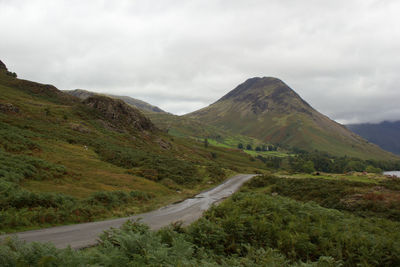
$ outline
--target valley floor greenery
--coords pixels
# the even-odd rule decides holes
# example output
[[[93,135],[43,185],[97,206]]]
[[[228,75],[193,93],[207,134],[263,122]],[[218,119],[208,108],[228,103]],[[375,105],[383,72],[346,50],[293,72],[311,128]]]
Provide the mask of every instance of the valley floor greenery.
[[[153,232],[140,223],[128,223],[121,229],[110,230],[102,235],[100,245],[81,251],[55,249],[51,244],[24,243],[15,239],[2,240],[0,246],[0,266],[356,266],[400,266],[400,180],[386,178],[349,180],[323,177],[315,172],[335,173],[360,172],[378,173],[384,170],[400,169],[400,163],[331,156],[321,152],[309,152],[293,149],[273,151],[276,146],[263,150],[263,144],[246,137],[228,136],[222,145],[219,134],[211,139],[214,128],[206,128],[200,136],[211,136],[207,142],[169,135],[163,132],[129,131],[118,129],[94,110],[57,93],[48,86],[21,80],[0,73],[0,103],[10,103],[18,107],[19,113],[8,114],[0,112],[0,233],[64,224],[84,222],[113,217],[120,217],[146,211],[183,198],[219,183],[233,173],[263,173],[275,170],[286,172],[286,176],[265,175],[254,178],[239,192],[218,206],[212,208],[199,220],[185,229],[178,224]],[[244,152],[236,148],[238,142],[252,146]]]
[[[246,185],[243,189],[221,204],[208,210],[202,218],[184,229],[178,223],[155,232],[150,231],[146,226],[136,222],[129,222],[120,229],[113,229],[106,232],[101,236],[99,245],[90,249],[79,251],[68,249],[56,249],[50,244],[24,243],[15,239],[5,240],[0,248],[0,265],[5,266],[27,265],[34,266],[194,266],[400,266],[400,223],[395,219],[379,218],[378,214],[371,216],[358,216],[357,212],[340,211],[336,209],[323,207],[317,203],[324,202],[323,194],[327,194],[329,199],[324,206],[332,206],[333,200],[343,191],[347,191],[349,187],[364,187],[356,183],[345,183],[342,187],[338,184],[327,184],[322,180],[321,187],[333,185],[333,189],[328,189],[323,193],[311,193],[300,199],[300,190],[308,190],[307,184],[313,180],[305,180],[297,183],[289,179],[269,175],[257,177]],[[399,181],[389,181],[387,186],[392,183],[399,187]],[[373,210],[370,206],[365,206],[364,210]],[[310,184],[311,192],[315,184]],[[290,189],[283,190],[288,184]]]

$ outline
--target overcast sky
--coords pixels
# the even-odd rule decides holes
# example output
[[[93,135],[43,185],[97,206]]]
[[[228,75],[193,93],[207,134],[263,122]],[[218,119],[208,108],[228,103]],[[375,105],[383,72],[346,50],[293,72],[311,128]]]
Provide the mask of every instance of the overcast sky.
[[[316,109],[341,123],[358,122],[377,122],[383,120],[400,120],[400,0],[338,0],[332,1],[310,0],[275,0],[219,1],[215,0],[183,1],[154,0],[140,1],[73,1],[0,0],[0,59],[21,78],[52,84],[61,89],[81,88],[98,92],[126,95],[144,100],[172,113],[183,114],[209,105],[248,78],[258,76],[271,76],[280,78]]]

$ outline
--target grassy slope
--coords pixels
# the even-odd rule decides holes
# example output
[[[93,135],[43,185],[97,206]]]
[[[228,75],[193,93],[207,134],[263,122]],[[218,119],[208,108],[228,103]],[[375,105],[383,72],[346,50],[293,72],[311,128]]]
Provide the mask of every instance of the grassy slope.
[[[277,94],[276,91],[282,88],[282,82],[277,84],[269,83],[257,88],[251,88],[247,91],[243,91],[238,94],[228,97],[224,97],[215,103],[198,111],[185,115],[189,119],[197,119],[205,124],[209,124],[222,130],[259,139],[263,142],[284,145],[301,148],[309,151],[316,150],[325,151],[338,156],[348,156],[366,159],[384,159],[388,160],[399,159],[394,155],[385,151],[361,138],[344,127],[316,111],[306,103],[288,87],[284,85],[286,91],[275,99],[271,96]],[[268,107],[264,110],[258,110],[254,106],[257,101]]]
[[[185,116],[180,116],[164,113],[166,114],[158,113],[145,113],[155,124],[155,125],[161,129],[167,130],[170,135],[177,137],[188,137],[201,142],[206,138],[211,145],[235,150],[240,142],[245,148],[248,143],[255,149],[256,146],[272,144],[269,142],[263,142],[256,138],[240,134],[236,134],[229,130],[225,130],[211,125],[203,123],[196,119],[189,118]],[[267,156],[284,157],[288,155],[285,151],[278,151],[260,152],[252,150],[244,150],[242,151],[252,156],[258,156],[256,155]]]
[[[56,91],[50,92],[48,88],[38,84],[13,78],[0,72],[0,104],[11,104],[19,109],[19,113],[10,113],[0,112],[0,123],[12,130],[5,130],[0,138],[0,150],[11,155],[25,155],[44,160],[50,164],[64,165],[66,172],[62,177],[45,179],[24,179],[18,183],[23,190],[40,193],[47,192],[60,193],[82,199],[90,197],[94,193],[100,191],[113,191],[117,190],[128,191],[134,190],[149,193],[154,197],[147,201],[120,207],[114,211],[110,210],[100,217],[122,216],[155,208],[191,195],[218,182],[225,177],[236,172],[252,172],[260,168],[265,168],[264,164],[258,161],[250,160],[249,156],[238,151],[210,146],[205,148],[203,143],[193,140],[174,137],[159,131],[153,133],[147,132],[134,132],[128,133],[120,132],[104,127],[98,114],[75,99]],[[168,179],[158,180],[151,178],[145,178],[143,173],[152,173],[152,165],[129,167],[108,162],[98,151],[98,148],[124,150],[143,153],[149,158],[156,158],[161,157],[177,164],[182,161],[195,171],[196,179],[187,183],[178,184]],[[22,140],[36,144],[33,148],[25,148],[7,151],[7,147],[19,145],[14,143],[12,134],[28,135]],[[163,148],[161,143],[167,144],[168,148]],[[164,168],[173,167],[179,168],[181,166],[168,166]],[[0,162],[0,169],[4,167]],[[36,227],[44,225],[39,223]]]

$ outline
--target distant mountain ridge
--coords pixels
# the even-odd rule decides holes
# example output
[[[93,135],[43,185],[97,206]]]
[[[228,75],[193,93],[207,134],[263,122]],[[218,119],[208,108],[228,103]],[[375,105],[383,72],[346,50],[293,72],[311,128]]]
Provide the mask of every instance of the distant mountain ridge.
[[[311,151],[316,150],[329,152],[336,155],[344,155],[360,157],[375,157],[380,154],[382,158],[394,156],[369,143],[365,140],[342,125],[330,119],[313,108],[294,91],[281,80],[271,77],[256,77],[247,80],[241,84],[214,103],[202,109],[185,115],[185,117],[195,119],[232,132],[257,138],[265,142],[300,148]]]
[[[390,122],[386,121],[379,123],[375,124],[371,123],[353,124],[346,125],[350,130],[358,134],[369,141],[377,145],[386,150],[396,154],[400,155],[400,121]]]
[[[96,95],[103,95],[114,98],[123,100],[124,102],[137,108],[145,112],[166,113],[168,113],[156,106],[154,106],[144,101],[127,96],[123,96],[108,94],[103,94],[89,91],[81,89],[76,89],[74,90],[64,90],[64,92],[77,97],[83,100],[87,99],[89,97]]]

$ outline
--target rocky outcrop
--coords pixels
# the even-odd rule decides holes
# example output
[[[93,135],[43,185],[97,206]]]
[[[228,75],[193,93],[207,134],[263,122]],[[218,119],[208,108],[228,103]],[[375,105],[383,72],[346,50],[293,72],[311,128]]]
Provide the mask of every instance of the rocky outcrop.
[[[7,70],[7,68],[5,64],[0,60],[0,70]]]
[[[73,90],[64,90],[65,93],[72,95],[79,98],[83,100],[87,99],[89,97],[96,95],[101,95],[110,97],[116,99],[121,99],[127,104],[139,109],[141,111],[147,113],[166,113],[166,112],[159,108],[141,100],[137,99],[127,96],[122,96],[109,94],[105,94],[97,93],[81,89],[77,89]]]
[[[0,103],[0,112],[5,113],[19,113],[19,108],[10,103]]]
[[[117,99],[110,98],[105,96],[95,95],[90,97],[83,101],[84,104],[96,110],[101,116],[105,120],[110,123],[109,127],[110,126],[119,130],[130,130],[149,131],[153,131],[156,129],[152,122],[146,117],[137,109],[131,106],[127,105],[124,101]]]
[[[81,124],[75,123],[70,123],[70,128],[75,131],[82,133],[91,133],[91,130],[85,126]]]

